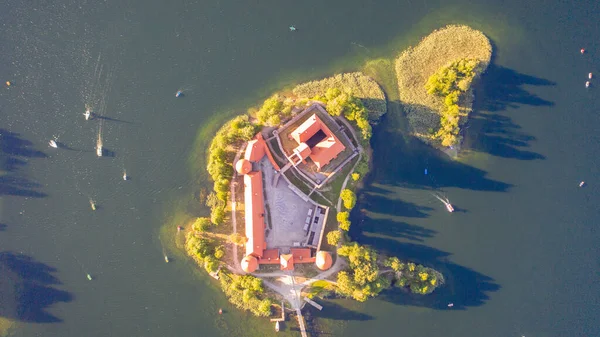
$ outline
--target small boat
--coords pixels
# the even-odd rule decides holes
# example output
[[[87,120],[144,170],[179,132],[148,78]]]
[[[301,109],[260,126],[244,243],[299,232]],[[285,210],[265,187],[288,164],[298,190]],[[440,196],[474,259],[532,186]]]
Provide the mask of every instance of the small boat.
[[[448,211],[449,212],[451,213],[454,212],[454,209],[450,202],[447,198],[444,199],[439,196],[436,194],[432,193],[433,196],[443,203]]]
[[[295,26],[290,26],[289,29],[291,31],[296,31],[296,30]]]
[[[49,146],[53,148],[58,148],[58,145],[56,141],[54,140],[50,140],[49,142]]]
[[[89,274],[87,274],[87,279],[91,281],[93,279],[91,275]]]
[[[278,320],[275,324],[275,331],[278,332],[280,331],[280,323]]]
[[[591,72],[588,74],[588,78],[591,79],[592,79],[593,75]]]
[[[446,203],[445,205],[449,213],[450,211],[450,213],[454,212],[454,208],[453,207],[450,203]]]
[[[583,54],[587,51],[583,48],[580,50],[581,54]]]
[[[89,201],[90,203],[91,208],[94,212],[96,209],[96,205],[95,201],[90,199]]]
[[[222,309],[220,308],[218,312],[220,315],[223,313]]]
[[[178,90],[175,95],[175,97],[179,98],[180,97],[184,94],[183,93],[181,90]]]
[[[579,185],[579,187],[583,187],[585,185],[585,181],[581,181]]]
[[[127,181],[127,175],[125,170],[124,169],[123,176],[123,180],[126,181]]]
[[[590,84],[590,81],[586,81],[585,86],[587,88],[589,88]]]
[[[450,303],[446,306],[451,307],[455,306],[454,305],[453,303]]]
[[[182,229],[183,231],[183,227],[181,226],[177,226],[177,230],[179,233]]]
[[[168,263],[169,263],[169,259],[167,255],[164,255],[165,262]]]
[[[88,109],[86,109],[86,110],[83,114],[85,118],[85,120],[90,120],[92,116],[92,112]]]

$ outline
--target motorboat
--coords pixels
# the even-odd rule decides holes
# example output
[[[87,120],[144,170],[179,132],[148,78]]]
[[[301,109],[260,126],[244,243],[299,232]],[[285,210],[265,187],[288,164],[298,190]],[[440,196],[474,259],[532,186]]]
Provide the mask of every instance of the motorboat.
[[[123,180],[126,181],[127,179],[127,175],[125,170],[124,169],[123,176]]]
[[[454,209],[452,205],[448,202],[446,203],[445,204],[445,205],[449,213],[450,211],[450,213],[454,212]]]
[[[86,110],[83,114],[85,118],[85,120],[90,120],[92,116],[92,112],[88,109],[86,109]]]
[[[50,147],[54,148],[58,148],[58,145],[56,141],[54,140],[50,140],[48,144],[49,144]]]
[[[280,323],[278,320],[275,324],[275,331],[278,332],[280,331]]]
[[[168,263],[169,263],[169,259],[167,255],[164,255],[165,262]]]

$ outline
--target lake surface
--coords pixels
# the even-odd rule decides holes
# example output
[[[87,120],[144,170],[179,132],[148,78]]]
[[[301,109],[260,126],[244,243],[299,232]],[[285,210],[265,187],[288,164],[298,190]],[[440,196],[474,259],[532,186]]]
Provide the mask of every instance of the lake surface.
[[[445,286],[431,296],[417,298],[395,290],[362,304],[342,299],[326,303],[318,327],[336,336],[392,335],[411,336],[592,336],[600,334],[599,248],[598,171],[600,115],[599,87],[584,88],[588,72],[600,72],[600,4],[596,1],[562,2],[526,1],[394,1],[261,2],[219,1],[85,1],[61,0],[33,5],[23,1],[10,0],[0,3],[0,83],[11,80],[11,87],[0,90],[0,142],[5,162],[0,182],[0,259],[18,280],[19,300],[3,288],[0,315],[16,321],[14,336],[249,336],[274,334],[271,324],[231,309],[215,284],[173,248],[178,239],[171,224],[180,210],[197,211],[197,191],[207,187],[203,150],[220,124],[281,87],[339,72],[360,69],[365,59],[391,56],[442,25],[463,22],[483,31],[494,41],[494,62],[477,90],[476,111],[467,129],[464,156],[457,162],[403,135],[405,122],[399,112],[389,113],[374,131],[374,168],[353,215],[353,236],[362,243],[439,269],[447,278]],[[430,193],[446,195],[459,211],[450,215]],[[94,149],[100,127],[108,156],[97,158]],[[105,118],[85,122],[82,114],[87,103]],[[54,136],[65,147],[56,151],[46,145]],[[185,91],[183,99],[173,97],[178,88]],[[89,199],[96,201],[99,210],[92,212]],[[163,253],[172,256],[172,263],[164,264]],[[125,168],[131,180],[121,179]]]

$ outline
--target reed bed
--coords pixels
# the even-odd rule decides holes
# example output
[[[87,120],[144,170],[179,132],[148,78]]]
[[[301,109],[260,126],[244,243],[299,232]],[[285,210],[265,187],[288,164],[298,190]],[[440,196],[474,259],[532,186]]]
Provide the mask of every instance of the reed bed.
[[[319,95],[323,95],[330,88],[336,88],[342,91],[350,91],[353,95],[361,100],[369,113],[369,119],[376,120],[380,118],[387,110],[387,104],[384,92],[376,81],[360,72],[338,74],[321,80],[310,81],[299,85],[293,89],[293,93],[299,97],[306,97],[311,98]]]
[[[492,47],[488,38],[481,32],[464,25],[450,25],[433,32],[422,40],[416,47],[411,47],[403,52],[396,60],[395,68],[398,80],[399,96],[409,123],[412,133],[419,138],[431,144],[439,143],[432,137],[432,131],[437,131],[440,125],[440,117],[439,112],[443,105],[443,98],[427,94],[425,84],[430,76],[438,70],[454,61],[465,58],[480,60],[478,67],[475,70],[475,81],[487,68],[491,59]],[[473,97],[473,91],[471,86],[459,101],[461,113],[459,125],[463,125],[472,109]]]

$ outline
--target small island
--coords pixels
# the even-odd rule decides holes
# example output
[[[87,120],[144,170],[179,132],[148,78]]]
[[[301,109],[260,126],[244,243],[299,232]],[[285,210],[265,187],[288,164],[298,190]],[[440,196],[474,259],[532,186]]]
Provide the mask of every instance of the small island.
[[[297,313],[299,328],[304,335],[306,330],[301,311],[306,302],[320,309],[317,298],[327,296],[341,296],[363,302],[394,285],[416,294],[429,294],[444,283],[444,276],[432,268],[378,253],[370,247],[352,241],[348,233],[351,227],[350,212],[356,205],[356,195],[369,171],[371,154],[370,141],[372,128],[387,111],[386,95],[374,79],[360,72],[339,74],[322,80],[301,84],[290,90],[274,94],[261,105],[225,123],[215,135],[208,150],[207,170],[214,184],[213,191],[204,198],[211,217],[198,217],[182,227],[186,232],[185,248],[188,255],[216,279],[233,305],[276,322],[284,319],[285,309]],[[403,52],[396,61],[397,83],[401,102],[414,135],[435,146],[454,147],[460,145],[460,128],[470,111],[473,98],[472,83],[488,67],[492,46],[482,33],[463,26],[449,26],[428,36],[416,47]]]

